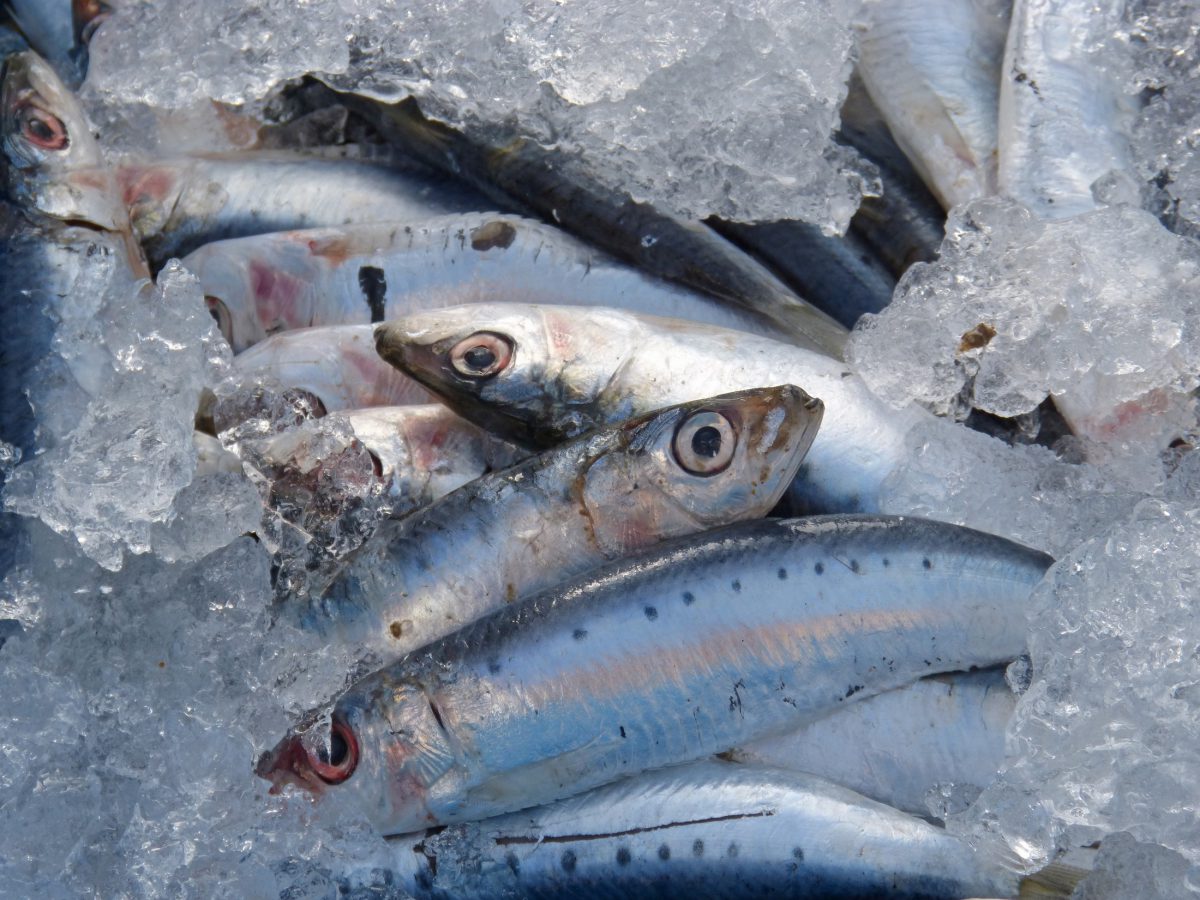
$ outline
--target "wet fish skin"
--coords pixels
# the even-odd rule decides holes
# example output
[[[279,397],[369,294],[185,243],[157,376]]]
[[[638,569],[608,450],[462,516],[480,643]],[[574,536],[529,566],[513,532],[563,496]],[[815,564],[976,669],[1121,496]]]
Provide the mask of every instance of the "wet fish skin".
[[[729,302],[771,322],[801,345],[840,359],[847,334],[843,327],[796,295],[766,269],[699,222],[684,222],[595,181],[570,155],[524,138],[497,122],[481,125],[471,134],[456,130],[421,110],[412,99],[389,105],[351,93],[342,93],[343,102],[378,126],[387,139],[427,164],[467,180],[500,205],[554,223],[645,272]]]
[[[1023,203],[1042,219],[1060,219],[1089,211],[1097,207],[1091,191],[1091,184],[1111,170],[1131,170],[1130,128],[1135,111],[1133,101],[1104,69],[1088,46],[1095,40],[1094,29],[1121,22],[1124,0],[1015,0],[1004,58],[999,101],[999,186],[1002,193]]]
[[[386,834],[485,817],[563,798],[633,774],[691,760],[802,724],[849,702],[911,682],[923,675],[999,664],[1023,652],[1029,595],[1051,562],[1048,556],[999,538],[937,522],[896,517],[833,516],[819,519],[769,520],[733,525],[610,566],[488,617],[357,683],[337,700],[333,712],[333,755],[319,756],[327,735],[308,722],[261,759],[257,772],[277,785],[295,783],[320,794],[337,791]]]
[[[405,405],[431,402],[431,394],[418,383],[381,360],[375,351],[372,325],[349,325],[295,330],[276,334],[234,357],[233,366],[235,375],[242,384],[263,383],[304,391],[317,399],[325,412],[381,406]]]
[[[793,772],[707,761],[638,776],[552,805],[449,828],[435,835],[417,834],[391,838],[394,879],[415,897],[639,897],[668,898],[772,896],[834,900],[841,898],[945,898],[1014,896],[1019,877],[1003,865],[991,863],[945,831],[816,777]]]
[[[858,70],[875,104],[884,115],[895,138],[946,209],[996,192],[998,88],[1011,4],[1010,0],[875,0],[864,7],[865,22],[860,29]]]
[[[109,4],[98,0],[5,0],[0,5],[0,11],[7,12],[16,26],[37,52],[54,67],[59,76],[67,86],[76,90],[83,80],[87,70],[87,43],[92,33],[111,11]]]
[[[273,233],[206,244],[182,260],[198,277],[211,305],[219,303],[228,341],[237,352],[278,331],[313,326],[377,322],[415,311],[472,302],[534,302],[614,306],[780,336],[780,332],[733,307],[635,271],[556,228],[528,219],[488,211],[408,221]]]
[[[931,816],[926,798],[939,785],[952,785],[971,792],[981,790],[992,782],[1004,761],[1005,731],[1018,699],[1005,682],[1003,669],[934,676],[842,708],[802,728],[737,748],[729,757],[739,762],[810,773],[830,780],[881,803],[915,815]]]
[[[880,489],[888,474],[905,460],[904,433],[925,414],[917,409],[894,410],[875,398],[847,366],[817,353],[745,333],[614,310],[480,304],[406,316],[377,327],[376,342],[381,356],[436,392],[466,418],[526,446],[546,446],[591,428],[665,405],[780,381],[792,382],[823,401],[826,409],[821,429],[790,493],[804,511],[877,511]],[[506,335],[516,348],[508,367],[485,382],[460,377],[448,360],[453,347],[477,331]]]
[[[13,201],[50,217],[113,231],[128,232],[128,217],[118,199],[115,182],[105,163],[80,105],[49,64],[32,51],[11,53],[3,59],[3,86],[0,90],[0,123],[6,167],[7,192]]]
[[[353,223],[410,221],[493,206],[468,188],[418,167],[402,167],[352,159],[325,159],[277,150],[252,153],[219,154],[120,166],[116,173],[128,214],[151,262],[159,266],[170,257],[183,257],[207,243],[240,236]]]
[[[790,385],[729,395],[677,406],[594,432],[513,467],[481,478],[406,518],[382,524],[305,622],[358,649],[364,665],[389,662],[536,591],[553,586],[602,563],[643,550],[666,539],[765,514],[775,505],[818,431],[823,405]],[[729,458],[718,472],[695,471],[678,446],[693,425],[713,420],[714,414],[723,418],[729,427],[719,450]]]

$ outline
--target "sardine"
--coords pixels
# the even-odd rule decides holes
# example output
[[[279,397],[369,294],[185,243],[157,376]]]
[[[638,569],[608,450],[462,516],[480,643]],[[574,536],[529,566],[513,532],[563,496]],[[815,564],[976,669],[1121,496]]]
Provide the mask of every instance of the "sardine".
[[[998,92],[1011,0],[870,0],[862,10],[866,20],[860,31],[858,70],[869,93],[887,121],[893,135],[945,208],[996,193]]]
[[[1006,728],[1018,699],[1006,684],[1002,670],[933,676],[843,708],[800,729],[740,747],[729,756],[735,760],[819,775],[887,805],[921,816],[931,816],[929,801],[942,789],[951,789],[967,803],[994,780],[1004,760]]]
[[[277,331],[314,326],[379,322],[411,312],[472,302],[540,302],[590,306],[605,305],[779,335],[762,322],[712,298],[646,276],[585,245],[560,230],[532,220],[495,213],[473,213],[405,223],[376,224],[268,234],[208,244],[186,257],[183,264],[197,275],[210,304],[228,326],[226,337],[237,352]]]
[[[206,243],[234,237],[278,231],[372,222],[403,222],[495,206],[462,185],[418,167],[403,168],[349,159],[325,159],[284,152],[265,152],[206,156],[121,166],[117,172],[123,197],[138,236],[153,264],[160,265],[171,257],[182,257]]]
[[[701,223],[678,220],[596,181],[572,155],[530,140],[499,123],[484,124],[468,135],[424,114],[412,98],[390,106],[352,93],[343,93],[343,102],[369,119],[393,143],[429,165],[467,180],[504,208],[540,217],[650,274],[718,298],[766,319],[802,346],[840,358],[846,338],[845,328],[793,293],[768,270]]]
[[[663,540],[768,513],[791,480],[821,423],[822,404],[791,386],[744,392],[686,404],[593,432],[507,470],[479,479],[403,520],[383,524],[308,618],[310,626],[339,635],[340,643],[359,648],[361,658],[378,663],[390,661],[533,592],[558,584],[595,566],[647,548]]]
[[[87,44],[91,36],[112,10],[109,4],[100,0],[2,0],[0,10],[8,13],[17,28],[29,43],[55,70],[64,83],[76,89],[84,78],[87,68]]]
[[[639,776],[558,803],[429,834],[391,837],[393,882],[415,897],[493,898],[498,897],[555,898],[626,897],[671,898],[773,896],[827,900],[842,898],[947,898],[1016,896],[1019,878],[1014,867],[989,860],[943,830],[813,776],[765,768],[703,762]],[[362,873],[347,882],[369,885],[372,874]]]
[[[234,375],[241,383],[263,383],[307,392],[320,402],[319,412],[431,402],[431,395],[421,385],[383,361],[375,351],[372,325],[351,325],[305,329],[277,334],[237,355],[233,362]]]
[[[1030,594],[1052,561],[1044,554],[993,536],[938,522],[898,517],[831,516],[819,519],[766,520],[730,526],[612,565],[500,611],[357,683],[336,701],[330,727],[307,721],[259,761],[258,773],[280,787],[291,782],[319,794],[335,792],[359,809],[385,834],[480,818],[561,799],[639,772],[693,760],[801,725],[846,704],[936,673],[997,665],[1024,652]]]
[[[801,469],[792,495],[805,511],[878,511],[880,489],[886,476],[905,461],[904,434],[909,426],[927,415],[918,410],[897,411],[878,401],[846,365],[811,351],[754,335],[621,311],[507,304],[467,306],[409,316],[378,326],[377,343],[380,355],[428,386],[465,417],[519,443],[542,447],[600,425],[673,403],[783,381],[797,385],[826,404],[822,427]],[[470,347],[479,336],[498,337],[510,350],[504,368],[481,377],[454,368],[451,356]]]
[[[1132,164],[1129,136],[1135,108],[1095,47],[1106,29],[1120,26],[1125,0],[1015,0],[1006,48],[1000,90],[999,121],[999,185],[1001,192],[1023,203],[1041,218],[1057,220],[1097,208],[1090,186],[1111,170],[1131,170]]]

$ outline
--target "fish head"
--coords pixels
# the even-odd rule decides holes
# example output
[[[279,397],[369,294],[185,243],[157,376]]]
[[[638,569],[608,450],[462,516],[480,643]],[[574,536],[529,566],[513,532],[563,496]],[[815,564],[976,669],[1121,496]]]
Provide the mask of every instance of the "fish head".
[[[363,813],[384,833],[407,832],[437,824],[429,798],[448,781],[454,782],[461,769],[451,748],[440,713],[420,683],[391,677],[386,669],[359,682],[338,700],[331,717],[310,717],[260,758],[255,773],[272,782],[271,793],[279,793],[290,784],[318,797],[330,797]]]
[[[208,309],[222,334],[235,353],[240,353],[249,347],[266,339],[269,335],[259,318],[252,296],[250,271],[241,255],[228,249],[228,245],[235,245],[236,241],[219,241],[202,247],[183,258],[180,262],[197,277]]]
[[[767,514],[778,501],[796,473],[816,435],[823,415],[823,404],[795,386],[785,385],[738,392],[671,407],[622,424],[623,441],[587,467],[580,498],[596,539],[606,554],[634,552],[657,541]]]
[[[128,221],[114,182],[78,101],[46,61],[30,50],[6,56],[0,86],[0,145],[3,151],[8,191],[16,201],[59,219],[73,220],[112,230],[128,228]]]
[[[464,417],[509,440],[530,447],[548,447],[599,426],[608,418],[598,407],[606,388],[631,356],[640,324],[635,317],[619,310],[513,304],[482,304],[453,307],[410,315],[380,325],[375,331],[377,351],[385,360],[427,386]]]

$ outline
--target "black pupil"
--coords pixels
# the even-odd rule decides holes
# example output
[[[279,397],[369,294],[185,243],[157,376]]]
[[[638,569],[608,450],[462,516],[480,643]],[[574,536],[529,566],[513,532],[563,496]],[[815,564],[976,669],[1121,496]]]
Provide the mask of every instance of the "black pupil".
[[[703,426],[693,434],[691,444],[693,452],[699,456],[712,459],[720,452],[722,441],[721,433],[714,426]]]
[[[348,753],[348,746],[343,736],[338,730],[333,730],[331,737],[327,763],[333,766],[340,766],[345,760]]]
[[[31,134],[37,139],[46,142],[52,141],[55,137],[55,133],[48,123],[36,116],[31,116],[28,121],[28,128]]]
[[[209,309],[210,316],[220,325],[220,316],[216,307],[214,306],[210,306]]]
[[[483,370],[488,368],[494,364],[496,360],[496,355],[492,350],[485,346],[480,345],[472,348],[465,353],[463,358],[469,367],[476,370]]]

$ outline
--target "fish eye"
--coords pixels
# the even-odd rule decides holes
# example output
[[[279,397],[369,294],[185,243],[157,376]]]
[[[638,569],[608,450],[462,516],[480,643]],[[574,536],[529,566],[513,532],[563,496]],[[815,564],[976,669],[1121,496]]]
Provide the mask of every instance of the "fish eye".
[[[22,135],[31,143],[44,150],[58,151],[68,148],[69,140],[65,127],[59,118],[33,105],[26,105],[18,111],[18,121]]]
[[[328,748],[322,746],[314,753],[309,754],[309,763],[313,771],[326,783],[334,785],[344,782],[352,775],[358,763],[359,749],[357,740],[353,732],[345,722],[335,719],[332,726]]]
[[[511,360],[513,352],[513,344],[507,337],[491,332],[479,332],[464,339],[454,346],[450,354],[450,362],[456,372],[465,377],[479,379],[491,377],[506,368]]]
[[[233,344],[232,319],[227,307],[219,298],[209,295],[205,295],[205,302],[209,312],[216,323],[222,335],[228,343]]]
[[[702,411],[693,414],[684,420],[676,432],[673,443],[674,454],[677,461],[685,470],[693,474],[705,476],[716,474],[728,467],[733,458],[737,443],[737,437],[732,424],[721,414],[711,411]]]

